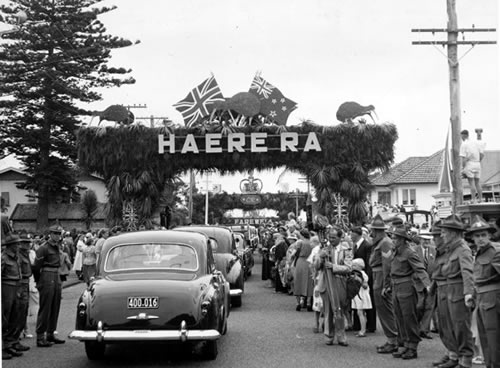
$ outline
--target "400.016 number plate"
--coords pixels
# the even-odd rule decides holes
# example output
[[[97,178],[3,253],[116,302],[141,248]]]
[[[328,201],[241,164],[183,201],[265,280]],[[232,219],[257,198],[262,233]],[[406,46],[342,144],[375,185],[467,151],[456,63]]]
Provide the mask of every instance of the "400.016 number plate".
[[[127,305],[128,309],[155,309],[159,307],[159,297],[155,296],[149,296],[145,297],[128,297]]]

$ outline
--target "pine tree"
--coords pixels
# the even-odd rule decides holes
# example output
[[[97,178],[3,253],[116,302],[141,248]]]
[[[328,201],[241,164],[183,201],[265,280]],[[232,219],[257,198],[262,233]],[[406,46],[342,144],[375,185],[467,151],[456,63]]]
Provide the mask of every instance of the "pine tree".
[[[0,122],[0,154],[14,153],[24,164],[29,178],[23,186],[28,189],[38,192],[38,228],[42,229],[48,225],[48,204],[62,193],[70,193],[75,184],[76,131],[80,125],[80,116],[92,114],[81,106],[102,99],[96,88],[119,86],[136,82],[129,74],[131,70],[107,66],[112,50],[132,45],[131,41],[107,34],[104,24],[97,17],[117,7],[93,7],[99,0],[13,0],[9,6],[0,6],[0,11],[4,13],[4,19],[15,19],[9,15],[26,14],[26,21],[4,36],[0,46]]]

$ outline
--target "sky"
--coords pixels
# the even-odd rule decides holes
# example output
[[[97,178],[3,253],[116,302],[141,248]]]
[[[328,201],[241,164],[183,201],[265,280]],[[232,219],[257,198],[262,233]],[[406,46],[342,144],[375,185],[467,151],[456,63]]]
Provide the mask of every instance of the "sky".
[[[131,68],[137,84],[102,91],[103,100],[90,105],[91,109],[102,110],[113,104],[146,104],[147,108],[133,110],[136,117],[167,117],[179,124],[183,124],[182,116],[172,105],[185,97],[189,91],[213,73],[225,97],[230,97],[239,92],[247,91],[256,72],[281,90],[285,96],[297,102],[299,107],[290,114],[287,125],[295,125],[306,119],[321,125],[339,124],[335,116],[338,106],[345,101],[355,101],[363,105],[374,105],[380,122],[392,122],[398,127],[399,137],[395,145],[395,161],[399,162],[411,156],[428,156],[444,147],[450,117],[449,76],[446,49],[439,46],[412,46],[411,41],[446,40],[446,34],[412,33],[411,28],[447,28],[446,0],[403,1],[399,0],[359,0],[343,1],[321,0],[212,0],[151,0],[139,2],[135,0],[105,1],[101,5],[118,5],[117,9],[100,17],[110,34],[142,42],[136,45],[113,51],[110,65]],[[499,59],[498,45],[478,45],[473,48],[459,45],[462,130],[482,128],[487,150],[500,149],[499,95],[498,91]],[[498,24],[498,0],[457,0],[458,28],[496,28]],[[239,175],[233,179],[213,177],[214,182],[220,181],[226,191],[238,191]],[[274,173],[255,174],[265,180],[264,191],[274,189],[279,171]],[[465,33],[465,40],[496,40],[496,33]],[[290,183],[290,190],[298,186]]]

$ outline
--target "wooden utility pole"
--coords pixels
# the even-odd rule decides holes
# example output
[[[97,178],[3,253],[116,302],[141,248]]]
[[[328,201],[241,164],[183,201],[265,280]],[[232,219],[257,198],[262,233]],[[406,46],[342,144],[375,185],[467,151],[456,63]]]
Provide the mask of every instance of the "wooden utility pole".
[[[454,193],[453,194],[452,209],[454,214],[457,205],[461,205],[463,201],[463,194],[461,170],[461,162],[459,154],[461,142],[461,118],[460,95],[459,63],[458,54],[458,45],[471,45],[471,47],[481,44],[496,44],[496,41],[459,41],[458,38],[459,33],[465,34],[465,32],[496,32],[495,28],[475,28],[459,29],[458,25],[456,9],[456,0],[447,0],[448,26],[446,29],[412,29],[411,32],[416,32],[447,33],[447,41],[415,41],[411,43],[414,45],[436,45],[447,46],[447,53],[449,68],[450,111],[450,116],[452,139],[452,152],[453,172],[451,176]]]

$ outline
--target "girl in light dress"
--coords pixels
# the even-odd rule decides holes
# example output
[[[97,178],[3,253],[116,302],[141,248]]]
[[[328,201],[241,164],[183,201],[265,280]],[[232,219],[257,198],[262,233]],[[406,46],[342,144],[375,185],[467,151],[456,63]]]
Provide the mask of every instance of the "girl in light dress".
[[[366,337],[366,310],[372,309],[372,304],[369,292],[368,280],[368,276],[364,270],[365,267],[364,260],[360,258],[357,258],[352,261],[352,266],[353,270],[358,272],[362,275],[363,283],[360,289],[358,294],[352,299],[351,304],[352,309],[357,311],[360,323],[360,331],[355,335],[358,337]]]
[[[313,333],[320,333],[320,319],[323,312],[323,302],[319,291],[317,287],[318,277],[318,272],[315,267],[311,266],[314,264],[315,257],[317,257],[319,252],[321,248],[321,244],[318,236],[315,235],[310,238],[310,241],[312,249],[310,254],[307,260],[310,265],[312,277],[314,282],[313,295],[313,303],[312,308],[314,312],[315,318],[315,324],[313,328]]]

